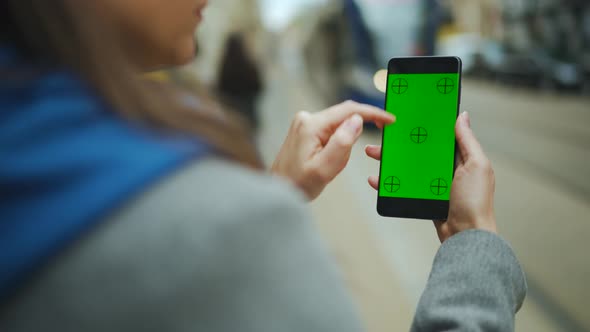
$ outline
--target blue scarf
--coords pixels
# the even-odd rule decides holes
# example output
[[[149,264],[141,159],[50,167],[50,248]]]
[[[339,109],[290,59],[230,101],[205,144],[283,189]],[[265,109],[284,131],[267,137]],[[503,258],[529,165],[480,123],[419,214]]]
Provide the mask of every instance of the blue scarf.
[[[27,80],[14,80],[0,77],[0,303],[4,300],[35,271],[135,196],[189,162],[197,160],[211,152],[208,146],[194,137],[173,136],[131,124],[118,117],[73,74],[63,71],[52,71]],[[24,66],[18,57],[9,50],[0,48],[0,72]]]

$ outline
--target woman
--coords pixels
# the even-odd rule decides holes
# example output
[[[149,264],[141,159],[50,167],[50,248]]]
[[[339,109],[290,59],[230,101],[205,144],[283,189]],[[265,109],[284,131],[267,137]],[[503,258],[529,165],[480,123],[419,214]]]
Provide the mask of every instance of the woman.
[[[393,116],[369,106],[347,102],[318,113],[299,113],[272,168],[273,177],[264,173],[247,132],[230,116],[219,111],[212,102],[141,81],[138,72],[190,61],[194,54],[193,34],[207,1],[121,0],[80,1],[68,0],[4,0],[0,5],[0,154],[0,265],[0,331],[356,331],[363,328],[335,267],[314,230],[304,202],[319,196],[324,188],[345,166],[365,120],[383,126],[394,121]],[[466,114],[457,121],[457,136],[462,158],[455,177],[448,221],[435,223],[442,244],[412,327],[414,331],[479,330],[508,331],[514,328],[514,315],[523,302],[526,287],[523,273],[509,246],[497,236],[493,208],[494,174],[470,128]],[[380,147],[367,147],[367,155],[379,159]],[[369,178],[370,184],[376,188],[376,177]]]

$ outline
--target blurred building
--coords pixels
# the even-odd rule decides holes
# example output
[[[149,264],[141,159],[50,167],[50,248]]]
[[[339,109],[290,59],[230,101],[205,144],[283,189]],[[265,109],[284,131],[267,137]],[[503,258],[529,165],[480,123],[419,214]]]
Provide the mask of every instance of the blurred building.
[[[451,0],[447,2],[453,16],[454,22],[458,31],[477,34],[483,38],[498,39],[502,38],[502,26],[501,22],[502,16],[502,0]]]

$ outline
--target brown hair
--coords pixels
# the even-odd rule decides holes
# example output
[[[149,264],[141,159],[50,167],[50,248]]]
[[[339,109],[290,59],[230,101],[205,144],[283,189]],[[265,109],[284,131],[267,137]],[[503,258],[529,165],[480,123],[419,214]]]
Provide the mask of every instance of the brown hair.
[[[204,139],[222,154],[245,165],[261,169],[261,164],[249,130],[233,115],[221,111],[211,99],[199,95],[200,105],[190,107],[178,101],[180,96],[187,93],[172,87],[149,82],[137,74],[139,69],[134,67],[133,63],[127,59],[120,45],[116,42],[117,34],[103,20],[95,16],[86,1],[71,0],[1,0],[0,5],[0,43],[7,43],[13,46],[26,58],[38,64],[64,67],[78,73],[94,87],[98,93],[110,103],[114,109],[128,119],[158,126],[165,129],[193,133]]]

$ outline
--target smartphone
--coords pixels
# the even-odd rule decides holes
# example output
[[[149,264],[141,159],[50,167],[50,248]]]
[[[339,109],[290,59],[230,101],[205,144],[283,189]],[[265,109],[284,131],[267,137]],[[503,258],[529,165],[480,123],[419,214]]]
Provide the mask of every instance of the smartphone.
[[[396,115],[396,123],[386,126],[383,131],[382,150],[377,210],[380,215],[390,217],[436,220],[445,220],[448,216],[451,187],[454,175],[457,146],[456,147],[455,126],[459,114],[461,91],[462,61],[457,57],[406,57],[389,60],[385,110]]]

